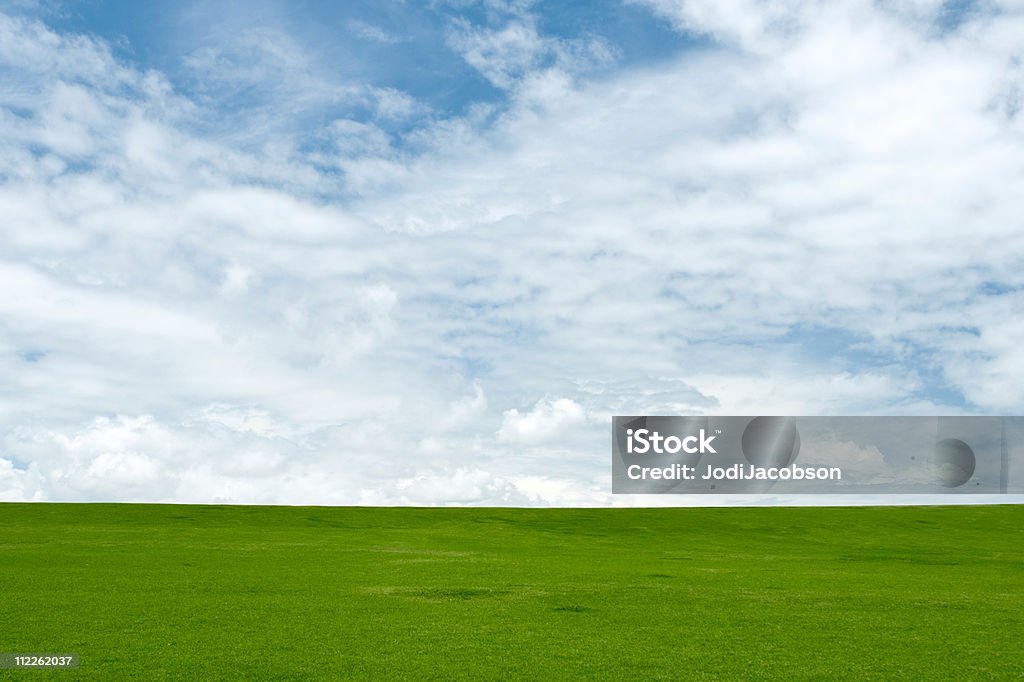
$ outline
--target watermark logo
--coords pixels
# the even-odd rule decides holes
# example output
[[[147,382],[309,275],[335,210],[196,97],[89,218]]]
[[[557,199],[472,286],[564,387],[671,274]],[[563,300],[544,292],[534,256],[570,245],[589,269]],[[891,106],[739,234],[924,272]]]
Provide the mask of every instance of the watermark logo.
[[[945,417],[633,416],[613,417],[613,493],[854,493],[867,494],[890,493],[913,494],[1024,493],[1024,461],[1015,461],[1013,454],[1024,441],[1024,417]]]
[[[627,452],[631,454],[644,454],[650,452],[658,454],[675,454],[681,452],[692,454],[717,453],[712,444],[715,435],[707,436],[704,429],[700,429],[698,434],[682,437],[675,435],[663,436],[657,431],[645,429],[627,429]]]

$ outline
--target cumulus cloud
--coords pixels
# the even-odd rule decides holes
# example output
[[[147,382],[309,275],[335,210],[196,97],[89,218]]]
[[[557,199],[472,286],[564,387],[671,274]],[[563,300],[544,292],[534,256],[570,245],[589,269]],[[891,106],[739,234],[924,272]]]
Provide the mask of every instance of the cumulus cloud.
[[[932,482],[929,476],[916,472],[910,474],[905,469],[898,472],[875,445],[863,446],[851,441],[841,439],[832,434],[820,434],[815,437],[802,437],[799,459],[800,466],[823,467],[839,466],[842,470],[844,477],[856,479],[860,483],[870,484],[919,483],[927,484]]]
[[[1010,3],[989,3],[953,18],[937,3],[727,3],[650,1],[641,4],[678,31],[679,45],[651,64],[616,69],[614,37],[550,35],[532,3],[485,3],[482,16],[445,21],[447,46],[502,93],[440,113],[393,85],[331,69],[308,44],[277,27],[248,27],[229,40],[190,51],[176,76],[126,62],[98,37],[59,31],[30,16],[0,14],[0,227],[3,233],[0,312],[0,493],[7,499],[101,499],[355,503],[610,504],[608,416],[641,413],[959,413],[1020,410],[1024,388],[1005,378],[1019,374],[1022,292],[1024,136],[1020,114],[1022,13]],[[349,24],[365,40],[384,40],[367,25]]]
[[[521,413],[515,408],[509,410],[504,413],[501,426],[497,433],[498,440],[503,442],[532,444],[542,442],[558,435],[564,435],[566,430],[582,424],[585,419],[584,410],[579,404],[570,399],[563,398],[555,400],[540,400],[530,412]]]

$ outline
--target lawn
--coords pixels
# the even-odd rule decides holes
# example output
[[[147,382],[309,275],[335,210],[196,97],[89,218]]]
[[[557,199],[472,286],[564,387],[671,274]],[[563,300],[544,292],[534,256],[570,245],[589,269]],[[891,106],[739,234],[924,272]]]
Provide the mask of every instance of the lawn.
[[[77,671],[0,671],[11,679],[569,679],[1024,679],[1024,506],[857,508],[629,509],[325,508],[223,506],[4,504],[0,506],[0,652],[65,652],[81,654]]]

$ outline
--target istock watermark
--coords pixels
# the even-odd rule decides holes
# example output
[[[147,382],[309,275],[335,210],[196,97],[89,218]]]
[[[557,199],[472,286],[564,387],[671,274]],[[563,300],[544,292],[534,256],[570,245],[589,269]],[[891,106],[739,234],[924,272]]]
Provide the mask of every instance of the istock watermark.
[[[659,432],[646,429],[627,429],[627,452],[631,454],[642,454],[652,451],[658,454],[674,454],[681,451],[690,454],[711,452],[716,452],[711,443],[716,436],[706,436],[704,429],[699,430],[699,435],[694,435],[682,437],[671,435],[664,437]]]
[[[615,416],[612,427],[613,493],[902,493],[992,494],[1024,492],[1024,462],[1014,453],[1024,445],[1024,416],[917,417],[683,416]]]

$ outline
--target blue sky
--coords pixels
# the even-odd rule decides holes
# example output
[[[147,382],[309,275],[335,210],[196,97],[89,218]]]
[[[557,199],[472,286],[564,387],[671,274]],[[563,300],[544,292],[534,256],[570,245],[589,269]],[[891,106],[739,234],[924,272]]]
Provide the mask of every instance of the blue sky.
[[[225,63],[273,67],[270,49],[294,50],[297,60],[261,77],[288,79],[289,68],[315,72],[330,80],[364,83],[397,91],[416,99],[417,115],[375,121],[402,143],[404,134],[416,130],[423,121],[464,115],[476,104],[503,105],[509,93],[472,65],[451,45],[456,35],[504,27],[518,20],[544,38],[568,43],[599,42],[609,53],[585,67],[587,77],[598,78],[616,70],[672,58],[685,50],[708,46],[704,36],[681,34],[642,6],[618,2],[477,3],[460,1],[425,3],[390,2],[370,3],[278,2],[274,1],[165,3],[155,2],[99,2],[84,0],[49,5],[28,14],[41,14],[54,29],[101,37],[116,57],[141,69],[155,69],[168,78],[178,92],[216,111],[219,122],[245,126],[245,112],[254,108],[279,109],[286,94],[265,81],[235,88],[212,82],[196,62],[215,54]],[[360,120],[376,118],[365,103],[335,100],[282,116],[289,128],[315,129],[340,116]],[[540,54],[536,65],[551,65],[553,56]]]
[[[98,2],[86,0],[59,4],[48,15],[54,28],[99,36],[113,46],[117,54],[142,68],[158,69],[169,76],[180,90],[194,94],[197,84],[183,64],[188,56],[199,50],[222,47],[227,36],[262,29],[285,33],[300,42],[322,67],[344,76],[398,89],[428,103],[441,117],[463,113],[468,105],[480,101],[500,101],[503,93],[445,44],[448,33],[458,21],[481,27],[499,25],[513,12],[500,10],[500,5],[468,2],[413,3],[397,1],[373,3],[281,2]],[[664,59],[704,42],[701,37],[680,34],[645,8],[616,1],[593,2],[541,2],[531,7],[539,33],[565,40],[601,38],[614,48],[618,67]]]
[[[282,2],[130,2],[8,0],[0,4],[0,277],[8,297],[0,308],[0,499],[34,499],[396,504],[633,504],[610,495],[608,426],[612,414],[1010,414],[1022,409],[1024,234],[1021,8],[1012,1],[788,2],[646,0],[579,3],[512,0],[352,3]]]

